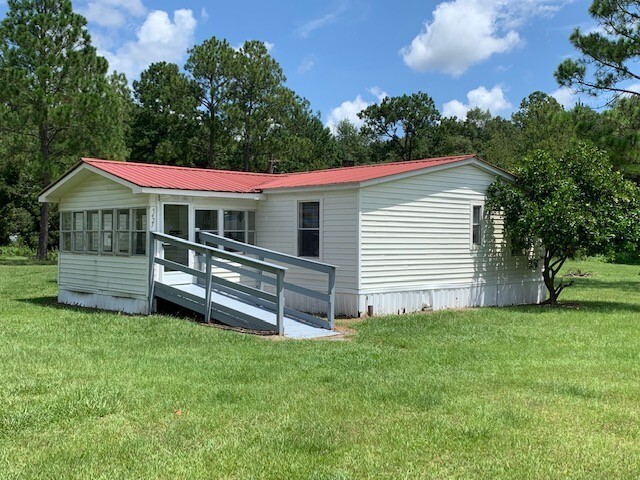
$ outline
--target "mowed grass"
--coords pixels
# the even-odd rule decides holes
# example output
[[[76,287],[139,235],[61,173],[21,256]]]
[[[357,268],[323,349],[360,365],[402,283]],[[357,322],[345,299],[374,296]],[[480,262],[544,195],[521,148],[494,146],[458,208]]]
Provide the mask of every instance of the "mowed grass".
[[[186,320],[162,316],[129,316],[56,306],[56,266],[0,265],[0,478],[597,478],[639,478],[640,470],[640,267],[575,261],[566,268],[594,274],[580,279],[562,297],[572,305],[561,308],[534,307],[489,308],[370,319],[353,325],[355,332],[348,341],[279,341],[207,327]]]

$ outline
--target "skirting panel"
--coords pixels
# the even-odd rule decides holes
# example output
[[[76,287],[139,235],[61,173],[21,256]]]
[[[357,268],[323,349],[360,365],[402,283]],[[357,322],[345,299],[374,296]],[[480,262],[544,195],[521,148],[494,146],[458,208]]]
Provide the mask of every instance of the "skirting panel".
[[[539,303],[545,299],[546,292],[543,282],[529,282],[486,285],[475,285],[435,288],[410,291],[361,294],[359,311],[363,313],[367,312],[371,306],[374,315],[397,314],[415,312],[423,310],[438,310],[456,308],[491,306],[501,306]]]
[[[149,314],[148,301],[141,299],[118,297],[96,293],[75,292],[70,290],[60,289],[58,296],[58,302],[64,304],[112,311],[116,311],[131,314]]]

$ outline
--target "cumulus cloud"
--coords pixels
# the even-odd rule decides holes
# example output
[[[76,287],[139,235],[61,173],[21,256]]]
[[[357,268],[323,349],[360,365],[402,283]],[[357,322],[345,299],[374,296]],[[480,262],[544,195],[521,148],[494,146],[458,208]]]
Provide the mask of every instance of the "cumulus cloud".
[[[501,111],[512,108],[512,105],[505,96],[502,88],[498,86],[494,86],[491,90],[487,90],[483,85],[467,93],[467,104],[455,99],[445,103],[442,110],[443,117],[456,117],[461,120],[466,119],[467,112],[474,108],[479,108],[484,111],[489,110],[494,116]]]
[[[450,0],[438,4],[432,14],[434,19],[425,23],[423,31],[413,38],[411,44],[402,48],[400,52],[405,63],[413,69],[421,71],[438,71],[460,77],[470,66],[481,62],[496,54],[509,52],[524,42],[516,30],[534,16],[554,14],[567,0]]]
[[[561,87],[556,90],[550,94],[554,98],[566,109],[570,108],[574,106],[577,100],[576,92],[568,87]]]
[[[335,130],[338,123],[342,120],[348,120],[359,128],[364,122],[358,117],[358,113],[368,107],[371,103],[366,101],[359,95],[353,100],[345,101],[340,105],[331,110],[328,118],[327,125],[331,131],[331,132],[335,134]]]
[[[180,62],[183,58],[187,49],[193,45],[193,37],[197,23],[190,9],[181,9],[173,12],[173,19],[166,11],[158,10],[150,12],[136,33],[136,40],[128,42],[118,48],[115,52],[107,51],[98,51],[109,61],[110,69],[125,73],[129,79],[136,78],[140,72],[152,63],[157,61]]]
[[[378,102],[381,102],[384,98],[388,97],[388,93],[376,86],[373,87],[369,88],[368,91],[378,99]]]
[[[146,15],[146,9],[140,0],[92,0],[87,3],[85,7],[79,9],[80,13],[84,15],[88,21],[99,26],[113,28],[122,27],[126,22],[127,16],[140,17]]]

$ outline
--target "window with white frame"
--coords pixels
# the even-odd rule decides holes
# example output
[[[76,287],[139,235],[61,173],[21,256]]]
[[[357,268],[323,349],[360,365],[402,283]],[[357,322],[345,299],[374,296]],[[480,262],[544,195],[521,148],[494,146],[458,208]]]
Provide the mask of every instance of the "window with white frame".
[[[71,231],[72,231],[72,212],[62,212],[60,218],[60,248],[59,246],[61,252],[70,252],[72,249]]]
[[[482,243],[482,226],[483,209],[482,205],[472,205],[471,232],[471,240],[472,246],[480,246]]]
[[[223,214],[224,218],[223,229],[223,236],[230,239],[249,244],[255,244],[255,211],[225,210]]]
[[[106,254],[114,252],[114,229],[115,225],[114,220],[114,214],[113,210],[106,210],[102,212],[101,244],[101,252]]]
[[[84,212],[73,212],[72,238],[73,250],[75,252],[84,252],[84,247],[85,243],[84,236],[85,238],[84,221]]]
[[[124,254],[142,255],[146,254],[147,235],[147,208],[135,208],[131,209],[119,209],[97,210],[74,212],[60,212],[60,252],[111,254],[115,253]]]
[[[298,202],[298,256],[303,257],[320,257],[320,202],[315,201],[311,202]]]
[[[86,227],[87,233],[86,238],[87,244],[86,246],[87,252],[95,253],[99,253],[100,239],[99,229],[100,225],[100,211],[88,211],[86,214],[87,229]]]

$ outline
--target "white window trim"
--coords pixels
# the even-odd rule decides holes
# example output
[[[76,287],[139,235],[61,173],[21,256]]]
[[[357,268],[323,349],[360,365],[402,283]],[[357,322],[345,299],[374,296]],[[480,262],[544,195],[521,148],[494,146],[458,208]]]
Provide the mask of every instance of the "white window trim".
[[[323,209],[323,198],[319,197],[310,197],[308,198],[298,198],[294,205],[294,237],[293,242],[295,254],[297,257],[306,259],[322,261],[323,257],[323,229],[324,220]],[[299,205],[302,203],[308,203],[310,202],[317,202],[319,205],[319,251],[318,257],[308,257],[299,255],[298,246],[299,220]]]
[[[471,250],[477,250],[481,248],[484,244],[485,223],[484,219],[485,211],[484,203],[480,202],[474,202],[470,204],[469,231],[469,242]],[[478,244],[474,243],[473,238],[473,230],[474,224],[473,213],[475,207],[480,207],[480,216],[479,220],[480,230],[480,243]]]

